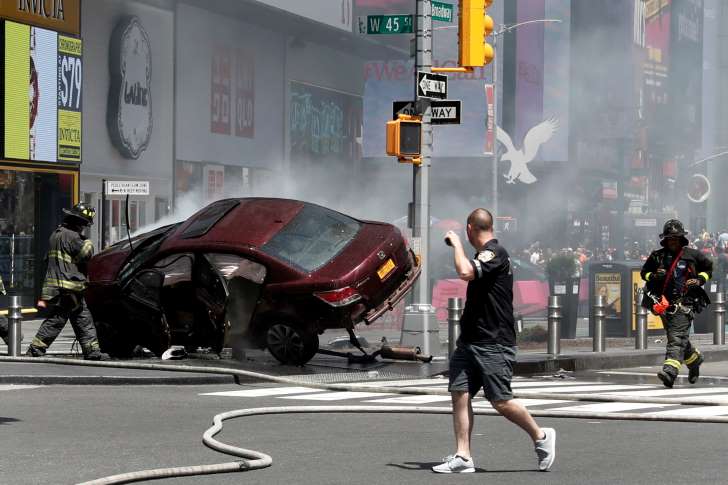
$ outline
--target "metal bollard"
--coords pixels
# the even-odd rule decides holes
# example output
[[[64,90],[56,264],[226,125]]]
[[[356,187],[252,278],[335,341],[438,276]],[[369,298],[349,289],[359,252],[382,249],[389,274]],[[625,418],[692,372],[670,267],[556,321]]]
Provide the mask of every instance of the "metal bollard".
[[[604,327],[606,314],[605,309],[605,295],[596,295],[595,302],[593,309],[594,318],[593,341],[593,352],[604,352],[606,347],[605,336],[605,331]]]
[[[725,295],[723,291],[719,291],[715,297],[714,306],[715,317],[713,333],[713,343],[716,345],[725,345],[725,315],[726,311],[725,302]]]
[[[562,317],[562,309],[560,296],[551,295],[548,299],[548,328],[547,353],[553,356],[558,356],[560,353],[560,329]]]
[[[643,290],[639,289],[636,295],[635,303],[636,313],[636,318],[635,349],[640,350],[646,350],[648,347],[648,338],[647,328],[648,310],[641,305]]]
[[[13,295],[9,297],[10,299],[10,304],[8,310],[8,356],[17,357],[21,355],[21,324],[22,318],[20,302],[20,296]]]
[[[453,354],[456,347],[456,343],[460,333],[460,320],[463,309],[462,298],[448,298],[448,360]]]

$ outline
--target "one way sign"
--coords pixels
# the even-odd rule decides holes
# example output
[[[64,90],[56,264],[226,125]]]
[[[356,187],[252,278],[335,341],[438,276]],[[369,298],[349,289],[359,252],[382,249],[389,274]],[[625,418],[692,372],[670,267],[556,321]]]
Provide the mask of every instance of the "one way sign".
[[[461,120],[461,100],[436,100],[431,102],[432,120],[432,124],[460,124]],[[417,113],[414,101],[395,101],[393,104],[393,119],[397,119],[398,114],[416,115]]]
[[[447,75],[429,73],[429,72],[418,71],[417,86],[417,97],[444,99],[447,97]]]

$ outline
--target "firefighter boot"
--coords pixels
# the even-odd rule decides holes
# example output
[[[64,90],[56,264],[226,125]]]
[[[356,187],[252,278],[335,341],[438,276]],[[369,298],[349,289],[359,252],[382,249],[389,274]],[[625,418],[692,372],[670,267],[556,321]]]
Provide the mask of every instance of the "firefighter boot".
[[[27,356],[32,357],[44,357],[46,353],[46,349],[41,347],[36,346],[32,344],[28,347],[26,354]]]
[[[673,359],[669,359],[664,362],[663,367],[658,373],[657,376],[663,383],[665,387],[672,388],[677,377],[679,370],[680,363]]]
[[[699,375],[699,369],[704,360],[703,354],[696,349],[691,356],[684,361],[688,367],[689,372],[688,379],[689,383],[694,384],[698,381]]]
[[[84,355],[84,359],[86,360],[97,361],[106,361],[111,360],[109,354],[104,353],[99,350],[94,350]]]

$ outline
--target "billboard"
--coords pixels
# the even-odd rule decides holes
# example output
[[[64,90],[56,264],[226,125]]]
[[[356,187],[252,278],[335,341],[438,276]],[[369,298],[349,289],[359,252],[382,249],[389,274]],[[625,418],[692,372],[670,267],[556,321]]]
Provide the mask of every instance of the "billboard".
[[[49,30],[6,21],[4,25],[4,66],[3,119],[4,123],[3,144],[3,154],[5,158],[49,162],[63,161],[81,162],[81,103],[82,81],[82,43],[80,39],[65,36]]]

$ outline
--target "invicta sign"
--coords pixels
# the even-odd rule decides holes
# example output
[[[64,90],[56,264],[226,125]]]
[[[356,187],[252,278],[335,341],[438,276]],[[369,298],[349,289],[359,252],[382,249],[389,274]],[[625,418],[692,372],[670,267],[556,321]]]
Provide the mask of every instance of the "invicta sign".
[[[64,0],[17,0],[18,10],[24,12],[32,14],[46,18],[50,18],[63,21],[65,20],[64,13]]]

